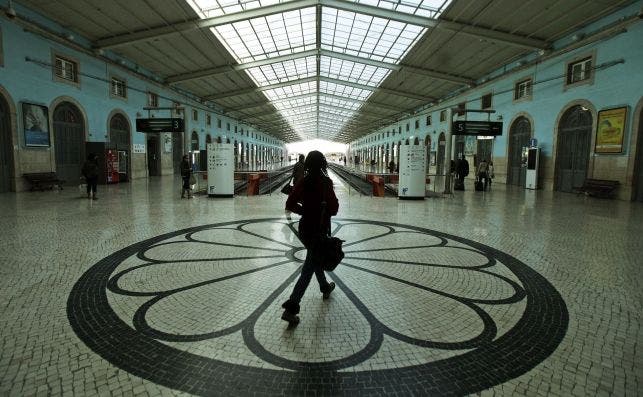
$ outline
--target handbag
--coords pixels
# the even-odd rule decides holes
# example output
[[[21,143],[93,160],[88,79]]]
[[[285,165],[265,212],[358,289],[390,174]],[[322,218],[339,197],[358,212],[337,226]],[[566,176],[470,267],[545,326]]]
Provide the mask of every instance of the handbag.
[[[319,241],[319,251],[322,256],[321,261],[322,270],[331,272],[335,270],[335,269],[343,259],[345,255],[342,248],[344,240],[334,237],[330,235],[330,229],[323,231]],[[322,199],[322,209],[320,217],[320,230],[323,223],[326,210],[326,202],[323,196]],[[324,192],[326,187],[324,186]]]
[[[196,179],[194,175],[195,174],[190,174],[189,183],[191,185],[195,185],[196,183]]]
[[[291,184],[292,177],[291,177],[286,185],[283,186],[281,190],[281,193],[288,195],[292,192],[293,188],[293,187]]]

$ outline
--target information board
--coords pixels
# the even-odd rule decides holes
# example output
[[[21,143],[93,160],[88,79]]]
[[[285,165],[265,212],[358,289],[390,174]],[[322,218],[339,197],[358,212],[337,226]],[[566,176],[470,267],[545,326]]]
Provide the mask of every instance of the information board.
[[[400,152],[398,196],[401,199],[424,199],[426,192],[425,182],[426,178],[426,147],[422,145],[400,145]]]
[[[209,196],[216,197],[233,197],[234,193],[234,145],[227,143],[207,143],[208,169],[208,188],[207,192]]]

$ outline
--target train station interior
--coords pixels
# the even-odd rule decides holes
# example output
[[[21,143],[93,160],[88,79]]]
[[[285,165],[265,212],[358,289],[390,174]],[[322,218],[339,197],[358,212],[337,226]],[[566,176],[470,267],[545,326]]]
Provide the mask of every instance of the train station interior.
[[[643,394],[643,73],[643,0],[400,0],[187,0],[79,1],[0,0],[0,396],[461,396],[637,396]],[[344,259],[326,278],[337,286],[330,294],[313,279],[302,300],[299,325],[282,321],[283,306],[301,272],[308,251],[297,235],[300,216],[284,209],[297,159],[311,150],[323,151],[340,209],[331,221],[331,234],[343,240]]]

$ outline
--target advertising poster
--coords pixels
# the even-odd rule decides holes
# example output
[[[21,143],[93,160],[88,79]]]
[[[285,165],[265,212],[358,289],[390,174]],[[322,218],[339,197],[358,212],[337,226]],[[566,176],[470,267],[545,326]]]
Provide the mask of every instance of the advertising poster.
[[[33,146],[46,147],[50,146],[50,141],[48,115],[48,111],[47,107],[35,104],[27,103],[22,103],[24,135],[25,146]]]
[[[595,153],[621,153],[623,148],[623,141],[626,122],[627,111],[627,107],[617,108],[599,111],[597,125]]]
[[[234,191],[234,145],[229,143],[212,143],[207,144],[208,164],[208,196],[217,197],[233,197]]]

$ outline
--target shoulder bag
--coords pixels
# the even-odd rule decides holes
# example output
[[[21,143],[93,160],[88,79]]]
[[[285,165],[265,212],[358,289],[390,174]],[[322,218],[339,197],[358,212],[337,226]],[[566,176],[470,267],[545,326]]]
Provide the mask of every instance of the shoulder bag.
[[[291,186],[292,177],[291,177],[286,185],[283,186],[281,190],[281,193],[288,195],[292,192],[293,188],[292,184]]]
[[[323,230],[324,219],[326,212],[326,206],[325,193],[327,186],[326,182],[324,180],[322,195],[322,209],[320,217],[320,228],[321,232],[320,239],[320,254],[322,257],[322,262],[321,260],[323,270],[331,272],[335,270],[335,269],[345,256],[342,247],[344,240],[334,237],[330,235],[330,226],[327,230]]]

